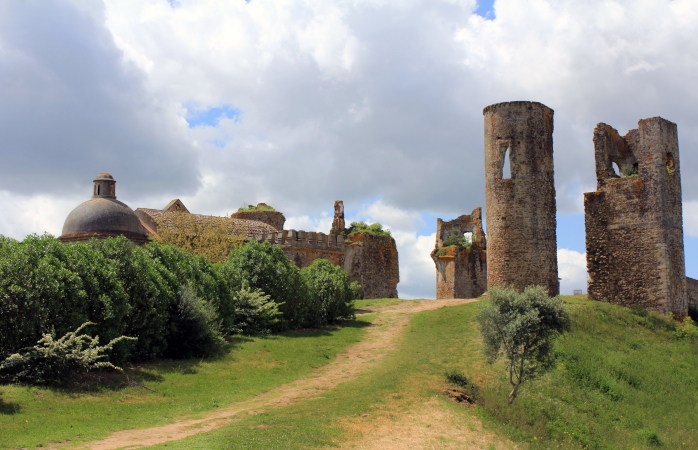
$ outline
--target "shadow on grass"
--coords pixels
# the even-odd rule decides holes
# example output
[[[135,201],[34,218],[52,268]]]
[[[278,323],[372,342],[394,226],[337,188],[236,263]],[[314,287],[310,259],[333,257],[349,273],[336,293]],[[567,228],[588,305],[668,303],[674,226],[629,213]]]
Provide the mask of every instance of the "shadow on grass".
[[[369,322],[352,319],[348,320],[343,320],[334,325],[327,325],[316,328],[310,328],[295,330],[290,330],[273,335],[263,336],[264,339],[278,339],[279,336],[290,337],[311,337],[330,336],[343,328],[366,328],[373,325]]]
[[[3,415],[12,415],[18,413],[20,410],[20,406],[18,403],[10,402],[5,402],[1,397],[0,400],[0,414]]]

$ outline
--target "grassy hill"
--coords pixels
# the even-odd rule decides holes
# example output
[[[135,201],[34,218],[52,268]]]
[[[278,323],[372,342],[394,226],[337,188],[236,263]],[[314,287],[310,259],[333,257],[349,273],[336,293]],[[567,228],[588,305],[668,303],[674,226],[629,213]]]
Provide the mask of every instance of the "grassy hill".
[[[400,337],[381,351],[383,355],[377,364],[331,389],[295,403],[260,409],[220,428],[156,448],[254,449],[259,448],[369,448],[377,442],[387,442],[384,448],[404,448],[400,442],[414,443],[413,448],[559,448],[621,449],[662,448],[698,448],[698,342],[679,337],[675,321],[656,315],[568,296],[573,320],[573,330],[556,343],[557,367],[540,379],[524,384],[514,405],[505,405],[509,387],[501,366],[488,366],[483,359],[475,318],[480,304],[474,303],[418,313],[399,331]],[[332,361],[343,348],[367,334],[362,325],[389,326],[395,319],[379,320],[386,310],[400,306],[398,301],[361,301],[359,307],[376,311],[376,315],[365,317],[347,329],[271,338],[257,338],[244,342],[221,361],[191,361],[186,368],[143,368],[143,387],[126,387],[98,392],[64,392],[17,386],[0,386],[0,448],[30,447],[70,435],[70,427],[81,427],[80,432],[96,437],[108,430],[168,422],[190,410],[197,413],[244,398],[306,374],[315,367]],[[445,373],[459,373],[476,384],[476,404],[458,403],[450,397],[456,387],[446,380]],[[82,422],[90,413],[98,424],[96,432]],[[256,371],[252,377],[245,376],[246,367]]]

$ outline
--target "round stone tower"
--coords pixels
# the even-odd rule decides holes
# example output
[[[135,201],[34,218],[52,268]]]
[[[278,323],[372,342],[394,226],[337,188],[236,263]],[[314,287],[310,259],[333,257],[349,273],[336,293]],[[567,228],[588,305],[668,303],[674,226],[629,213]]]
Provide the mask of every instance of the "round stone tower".
[[[486,224],[488,240],[488,287],[510,286],[520,291],[531,285],[542,285],[552,297],[559,294],[556,235],[556,207],[553,162],[553,110],[538,102],[517,101],[490,105],[484,109],[485,133]]]

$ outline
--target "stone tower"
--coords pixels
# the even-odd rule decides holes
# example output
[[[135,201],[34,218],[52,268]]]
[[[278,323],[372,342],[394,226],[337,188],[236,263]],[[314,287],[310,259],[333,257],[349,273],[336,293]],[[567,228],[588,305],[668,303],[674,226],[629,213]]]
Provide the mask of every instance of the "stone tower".
[[[482,219],[481,208],[477,207],[470,215],[462,215],[451,221],[446,222],[439,218],[437,219],[436,244],[430,255],[436,266],[436,299],[464,298],[474,298],[483,294],[487,289],[487,265],[486,240],[482,225]],[[457,241],[463,238],[465,233],[471,233],[470,246],[460,245]]]
[[[342,234],[345,230],[345,225],[344,208],[343,201],[338,200],[334,202],[334,217],[330,233],[336,235]]]
[[[518,101],[491,105],[484,109],[485,133],[485,162],[488,286],[493,287],[511,286],[520,291],[531,285],[542,285],[552,297],[559,294],[556,234],[556,207],[553,162],[553,110],[538,102]],[[505,163],[508,159],[510,174],[504,173]]]
[[[594,141],[597,180],[597,191],[584,194],[588,281],[589,298],[627,306],[637,304],[663,313],[671,312],[681,318],[687,314],[687,297],[683,238],[681,181],[677,129],[676,124],[658,117],[638,121],[638,129],[631,130],[623,137],[611,126],[601,123],[594,130]],[[614,163],[618,166],[618,171],[614,170]]]

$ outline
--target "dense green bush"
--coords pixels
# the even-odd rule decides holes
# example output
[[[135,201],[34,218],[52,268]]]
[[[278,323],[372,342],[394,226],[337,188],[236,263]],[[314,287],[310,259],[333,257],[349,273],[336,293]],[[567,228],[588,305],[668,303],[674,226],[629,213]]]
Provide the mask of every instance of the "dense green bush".
[[[250,289],[249,286],[244,286],[234,295],[237,323],[236,321],[237,332],[244,334],[267,334],[272,331],[281,319],[282,314],[279,310],[279,305],[272,300],[270,296],[258,289],[254,290]]]
[[[115,264],[117,276],[129,298],[130,310],[125,323],[124,334],[137,337],[138,340],[130,351],[118,355],[118,359],[144,360],[160,356],[165,351],[172,328],[170,321],[170,312],[176,302],[176,294],[166,280],[171,275],[161,263],[154,259],[142,247],[135,247],[125,238],[121,236],[100,241],[92,241],[90,245],[98,249]]]
[[[279,305],[279,309],[283,314],[283,320],[275,326],[275,330],[308,326],[310,313],[306,288],[301,278],[299,269],[288,259],[280,248],[267,242],[260,243],[256,241],[252,241],[231,252],[228,262],[230,266],[228,270],[234,280],[245,280],[251,289],[258,289],[270,296],[272,300]]]
[[[49,235],[28,237],[22,242],[0,236],[0,360],[32,346],[44,336],[65,336],[86,322],[92,322],[91,332],[107,342],[125,334],[137,338],[136,342],[127,342],[110,349],[110,359],[115,362],[145,360],[165,355],[173,357],[205,356],[215,353],[223,342],[222,336],[238,333],[265,333],[284,329],[323,325],[353,315],[352,300],[361,294],[358,283],[349,284],[343,270],[321,259],[301,272],[284,254],[278,246],[253,241],[231,252],[227,261],[213,264],[205,257],[155,242],[143,247],[135,246],[124,236],[87,242],[64,244]]]
[[[183,358],[209,356],[219,353],[225,343],[220,332],[220,320],[215,308],[212,304],[197,296],[196,290],[190,285],[184,285],[179,292],[176,306],[171,315],[172,332],[164,356],[175,358]]]
[[[146,253],[153,259],[161,264],[167,269],[168,273],[164,274],[166,281],[173,292],[179,292],[185,286],[189,286],[195,289],[196,296],[214,306],[221,322],[221,332],[229,334],[233,332],[235,325],[235,310],[232,300],[231,289],[218,268],[220,264],[215,266],[206,258],[201,255],[194,255],[170,245],[163,245],[156,242],[151,242],[145,248]]]
[[[308,319],[309,325],[316,326],[332,323],[336,323],[338,319],[354,317],[354,311],[353,294],[348,281],[346,273],[339,267],[324,259],[315,259],[311,265],[301,270],[301,275],[308,289],[310,308],[313,313]]]
[[[0,356],[5,356],[21,348],[35,344],[42,335],[53,330],[57,335],[63,335],[87,321],[96,322],[95,332],[108,340],[122,334],[124,318],[129,309],[128,299],[117,278],[114,266],[98,252],[83,244],[74,247],[61,244],[58,240],[48,235],[41,236],[31,235],[22,242],[4,239],[0,251],[0,328]]]

